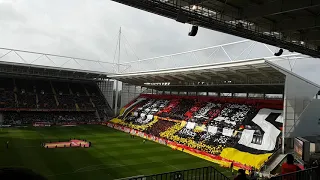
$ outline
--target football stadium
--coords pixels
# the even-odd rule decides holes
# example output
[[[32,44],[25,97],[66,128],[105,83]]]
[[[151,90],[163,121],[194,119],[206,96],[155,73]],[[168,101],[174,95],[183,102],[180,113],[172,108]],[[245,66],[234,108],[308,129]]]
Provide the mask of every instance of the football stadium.
[[[232,180],[238,173],[250,176],[250,179],[293,180],[319,180],[320,142],[320,85],[303,77],[282,65],[281,62],[293,60],[302,61],[309,58],[319,56],[317,42],[310,39],[306,40],[307,45],[294,43],[299,37],[299,17],[292,29],[296,28],[296,33],[288,34],[284,26],[274,34],[260,33],[268,30],[268,26],[258,22],[274,18],[285,18],[279,15],[300,16],[301,10],[313,11],[320,6],[313,4],[301,4],[297,1],[285,10],[286,3],[282,3],[280,10],[271,11],[273,2],[265,4],[254,1],[247,2],[211,0],[207,1],[135,0],[116,0],[117,2],[193,25],[189,36],[196,36],[199,26],[251,39],[184,52],[125,62],[120,62],[120,28],[118,61],[113,63],[38,52],[4,48],[0,49],[0,177],[4,179],[60,179],[171,180]],[[299,169],[287,174],[282,171],[283,164],[293,154],[294,163]],[[29,63],[8,62],[3,59],[12,55],[24,62],[26,54],[35,58]],[[249,4],[253,13],[233,17],[231,12],[238,8],[244,10]],[[65,62],[60,66],[42,65],[34,63],[41,60]],[[73,62],[83,68],[63,66],[69,62]],[[273,53],[270,49],[270,45],[280,47],[279,52]],[[269,11],[253,12],[255,6]],[[262,55],[262,48],[270,54]],[[313,39],[318,38],[315,28]],[[94,71],[87,66],[98,67]],[[83,62],[92,64],[82,66]]]
[[[1,145],[1,166],[4,172],[26,171],[28,173],[36,173],[48,179],[173,179],[232,179],[240,168],[248,174],[254,171],[261,177],[270,177],[279,172],[279,167],[288,153],[295,153],[298,164],[303,168],[312,160],[310,147],[318,143],[311,138],[318,133],[318,121],[313,120],[319,117],[318,107],[320,102],[317,97],[320,86],[276,64],[278,57],[271,57],[173,68],[138,71],[129,68],[126,73],[109,74],[72,69],[47,67],[32,65],[1,63],[2,72],[1,81]],[[169,56],[179,59],[180,53],[156,58],[160,61]],[[120,81],[123,88],[118,95],[114,89]],[[287,57],[305,57],[301,55],[288,54]],[[118,100],[120,104],[121,110],[114,108]],[[315,169],[307,169],[308,173]],[[222,45],[226,50],[228,45]],[[236,43],[242,47],[243,43]]]

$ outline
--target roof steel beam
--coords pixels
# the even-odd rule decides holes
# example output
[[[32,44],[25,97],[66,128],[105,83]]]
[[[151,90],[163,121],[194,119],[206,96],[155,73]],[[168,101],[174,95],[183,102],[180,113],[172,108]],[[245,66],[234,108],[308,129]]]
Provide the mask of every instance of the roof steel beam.
[[[255,81],[260,82],[261,80],[259,78],[255,77],[250,77],[244,73],[238,71],[230,68],[227,68],[225,69],[235,74],[236,75],[240,76],[245,79],[247,80],[251,79]]]
[[[316,27],[320,27],[320,17],[308,16],[303,16],[305,17],[300,17],[292,19],[287,19],[280,22],[276,24],[275,28],[277,29],[275,30],[288,31],[301,30],[314,28]]]
[[[270,78],[270,75],[267,73],[262,71],[251,65],[246,66],[248,67],[256,72],[260,73],[262,75],[267,78]]]
[[[213,78],[209,77],[211,76],[205,75],[202,73],[198,73],[194,72],[194,74],[198,76],[207,80],[211,80]]]
[[[175,78],[172,77],[174,76],[166,75],[160,75],[160,77],[164,78],[169,80],[169,82],[173,81]]]
[[[307,54],[318,58],[320,55],[317,44],[309,44],[306,46],[302,46],[294,42],[294,40],[300,40],[295,37],[288,35],[288,38],[284,38],[283,36],[275,36],[272,34],[265,34],[265,32],[273,31],[274,26],[262,27],[262,25],[258,27],[249,25],[247,25],[251,27],[247,27],[244,23],[244,26],[239,28],[236,23],[231,24],[226,20],[228,16],[228,12],[224,12],[224,14],[219,16],[211,17],[204,13],[198,12],[188,9],[182,9],[180,4],[175,4],[168,1],[156,0],[112,0],[114,1],[144,10],[150,12],[166,17],[173,19],[177,19],[179,12],[182,12],[186,14],[188,19],[187,22],[191,23],[195,22],[199,26],[210,29],[250,39],[286,49],[304,54]],[[235,15],[232,21],[241,20],[241,16],[236,14]],[[303,2],[306,0],[295,0],[291,3],[298,2]],[[314,6],[319,3],[315,3],[310,5]],[[320,0],[312,1],[313,2],[317,2]],[[307,0],[307,2],[312,2],[309,0]],[[205,8],[211,8],[210,6]],[[280,34],[284,32],[278,32]]]
[[[303,41],[320,41],[320,35],[319,37],[320,31],[307,31],[303,33],[298,33],[298,31],[295,35],[299,37],[301,37],[299,38]]]
[[[150,80],[151,79],[154,79],[160,82],[167,82],[167,79],[164,78],[159,76],[151,76]]]
[[[178,80],[185,81],[186,79],[182,77],[181,77],[178,75],[167,75],[165,76],[169,76],[173,78]]]
[[[242,18],[245,19],[253,19],[259,17],[263,17],[281,14],[310,8],[319,7],[320,5],[320,0],[296,0],[298,1],[290,0],[276,0],[274,1],[267,1],[262,5],[257,5],[251,6],[242,10]]]
[[[199,80],[195,77],[193,77],[191,73],[184,73],[180,75],[186,78],[194,81],[198,81]]]
[[[220,73],[213,71],[207,71],[209,72],[224,79],[225,80],[229,80],[229,77],[228,76],[221,73]]]
[[[120,81],[129,83],[134,84],[143,84],[140,79],[139,81],[137,78],[119,78],[121,79],[117,79]]]
[[[248,76],[245,74],[238,71],[234,70],[230,68],[223,68],[233,73],[238,76],[240,76],[245,79],[248,79]]]
[[[134,77],[134,76],[130,78],[132,80],[146,82],[148,82],[150,79],[143,77],[139,76],[141,77]]]

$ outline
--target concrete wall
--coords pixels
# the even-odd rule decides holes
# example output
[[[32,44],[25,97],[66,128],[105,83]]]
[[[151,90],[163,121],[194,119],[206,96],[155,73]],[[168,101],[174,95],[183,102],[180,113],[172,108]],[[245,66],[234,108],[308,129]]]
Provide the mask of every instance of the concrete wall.
[[[121,108],[123,107],[137,97],[143,92],[147,89],[145,88],[140,86],[136,86],[128,84],[129,83],[124,83],[122,84],[121,97]]]
[[[102,93],[106,99],[111,108],[113,107],[113,93],[114,85],[114,81],[106,80],[104,81],[98,82],[98,86],[100,89]]]

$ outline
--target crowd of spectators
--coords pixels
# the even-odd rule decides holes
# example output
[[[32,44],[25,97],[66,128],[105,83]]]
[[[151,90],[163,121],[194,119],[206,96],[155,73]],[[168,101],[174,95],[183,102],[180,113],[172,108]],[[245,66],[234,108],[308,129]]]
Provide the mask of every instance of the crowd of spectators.
[[[87,94],[86,91],[86,87],[79,83],[73,83],[53,81],[51,86],[50,81],[36,80],[26,80],[16,79],[15,81],[12,79],[1,79],[0,77],[0,82],[7,83],[9,84],[0,84],[0,108],[18,108],[41,109],[68,109],[73,110],[77,109],[84,110],[89,110],[102,109],[106,107],[106,102],[99,91],[97,86],[93,85],[90,85],[90,91],[95,93]],[[78,106],[77,108],[76,103]]]
[[[95,112],[56,112],[52,113],[48,112],[4,112],[3,115],[4,120],[3,124],[18,125],[28,125],[32,124],[36,122],[49,122],[53,124],[58,123],[70,122],[75,123],[81,123],[96,122],[98,121],[94,113]]]
[[[37,105],[36,98],[36,89],[33,81],[28,82],[28,81],[20,79],[16,79],[15,82],[16,87],[14,89],[15,94],[16,92],[17,98],[17,104],[18,108],[36,108],[36,103]]]
[[[13,91],[9,91],[3,88],[1,88],[0,91],[0,108],[11,108],[15,107],[15,100],[14,93]]]
[[[108,113],[104,110],[109,109],[110,109],[110,107],[107,103],[105,98],[101,98],[100,94],[101,94],[100,90],[95,86],[92,84],[84,84],[83,86],[87,91],[88,94],[91,99],[94,106],[98,113],[100,118],[103,119],[103,117],[109,118],[108,117]]]
[[[11,79],[4,78],[0,78],[0,107],[3,108],[12,108],[16,106],[14,93],[13,90],[14,89],[13,80]]]
[[[75,101],[75,97],[73,95],[69,94],[64,94],[60,92],[58,92],[60,93],[56,95],[59,103],[58,106],[59,109],[76,109]]]
[[[206,105],[194,112],[192,116],[189,119],[189,121],[199,123],[197,124],[201,124],[210,121],[214,118],[217,117],[220,112],[221,104],[218,103],[208,102]]]
[[[55,109],[57,108],[57,104],[55,98],[54,99],[54,94],[52,90],[50,82],[46,81],[38,80],[34,82],[35,84],[36,91],[38,99],[37,106],[37,108],[42,109]]]
[[[254,108],[250,106],[243,104],[227,104],[221,111],[218,117],[217,116],[214,120],[218,121],[222,121],[231,125],[235,127],[242,123],[248,116],[247,115],[249,112],[254,110]]]
[[[145,130],[145,132],[156,136],[160,136],[187,146],[214,154],[219,154],[226,147],[235,147],[240,137],[234,135],[234,131],[240,127],[247,120],[249,115],[255,113],[256,111],[255,107],[244,104],[238,104],[215,102],[202,102],[192,99],[175,99],[171,100],[157,99],[148,99],[136,106],[131,115],[127,116],[124,120],[129,123],[141,125],[149,123],[153,116],[149,115],[157,115],[164,118],[169,118],[172,120],[183,120],[192,124],[192,128],[188,127],[188,125],[182,126],[178,123],[170,122],[172,121],[159,120],[149,128]],[[257,136],[253,141],[258,144],[262,140]],[[208,130],[209,127],[215,130]]]
[[[163,132],[167,130],[169,128],[175,124],[174,122],[168,121],[157,121],[152,127],[146,130],[147,135],[148,134],[155,135],[153,136],[159,137],[161,132]]]
[[[150,100],[135,109],[131,115],[125,118],[125,120],[134,124],[146,124],[150,122],[154,119],[154,115],[156,114],[170,102],[167,100],[158,100],[150,99]]]
[[[105,111],[106,107],[110,109],[104,97],[96,84],[92,83],[91,84],[87,83],[59,81],[50,80],[26,79],[0,78],[0,108],[6,108],[4,114],[7,124],[29,124],[36,121],[44,121],[49,120],[54,122],[63,121],[96,121],[96,118],[91,118],[98,116],[94,113],[98,111],[101,120],[105,119],[105,117],[109,117],[112,115],[106,115],[110,112]],[[59,113],[62,109],[70,111],[68,114],[64,113]],[[82,114],[83,118],[78,115],[82,112],[88,112],[88,114]],[[75,114],[71,114],[75,111],[79,111]],[[48,113],[38,113],[41,112],[45,111]]]
[[[174,119],[178,120],[182,120],[186,119],[185,113],[194,105],[195,101],[192,99],[184,99],[180,100],[180,103],[169,112],[168,117]]]
[[[57,105],[53,94],[47,94],[43,91],[41,91],[38,95],[38,99],[37,108],[40,109],[56,109],[57,107]]]
[[[36,97],[35,93],[27,92],[26,93],[24,89],[21,89],[21,91],[17,93],[18,105],[19,108],[36,108]]]

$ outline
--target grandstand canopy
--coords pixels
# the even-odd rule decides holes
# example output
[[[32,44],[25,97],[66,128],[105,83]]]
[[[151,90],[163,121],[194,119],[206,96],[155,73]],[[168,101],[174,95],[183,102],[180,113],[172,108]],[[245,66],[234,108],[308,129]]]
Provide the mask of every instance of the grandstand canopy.
[[[320,9],[320,0],[112,0],[114,1],[134,7],[182,22],[187,23],[222,32],[265,43],[315,57],[320,57],[320,35],[319,27],[320,19],[319,15]]]
[[[0,47],[0,76],[10,76],[26,78],[24,77],[49,78],[61,79],[76,80],[97,80],[106,79],[108,74],[109,75],[115,72],[114,68],[119,65],[119,69],[128,67],[126,65],[98,60],[87,59],[67,56],[51,54],[47,53],[22,50],[17,49],[5,48]]]
[[[17,63],[0,61],[0,76],[8,76],[21,77],[26,78],[24,77],[46,78],[64,79],[75,80],[96,80],[105,79],[107,78],[107,74],[100,72],[72,69],[64,68],[60,67],[60,68],[56,67],[39,65],[33,65],[21,63]]]
[[[283,94],[285,89],[286,75],[289,74],[313,85],[318,86],[311,82],[265,59],[258,59],[260,60],[239,61],[198,66],[152,71],[146,71],[109,76],[112,78],[127,83],[138,86],[148,87],[147,88],[165,91],[183,91],[206,92],[241,93],[246,92],[272,94]]]

